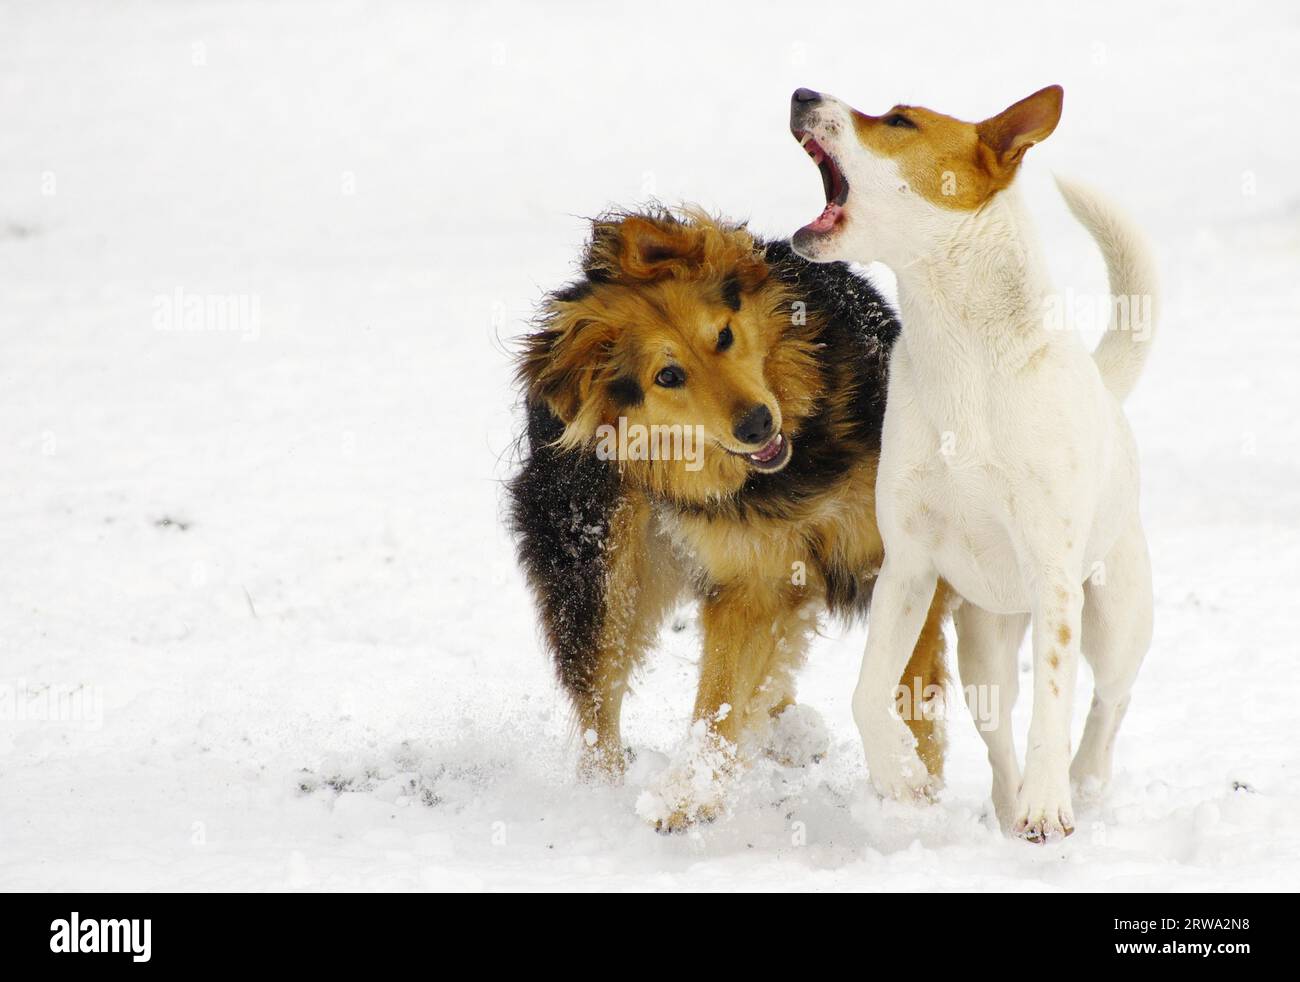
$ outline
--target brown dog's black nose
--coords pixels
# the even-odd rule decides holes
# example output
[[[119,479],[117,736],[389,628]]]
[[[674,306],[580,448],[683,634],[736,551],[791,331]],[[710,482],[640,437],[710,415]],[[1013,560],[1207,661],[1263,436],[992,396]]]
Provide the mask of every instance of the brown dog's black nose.
[[[794,91],[792,98],[792,102],[796,104],[806,104],[818,102],[822,98],[820,93],[814,90],[801,87]]]
[[[741,442],[752,445],[765,444],[773,434],[773,418],[771,410],[765,405],[760,404],[756,406],[743,416],[733,427],[733,434]]]

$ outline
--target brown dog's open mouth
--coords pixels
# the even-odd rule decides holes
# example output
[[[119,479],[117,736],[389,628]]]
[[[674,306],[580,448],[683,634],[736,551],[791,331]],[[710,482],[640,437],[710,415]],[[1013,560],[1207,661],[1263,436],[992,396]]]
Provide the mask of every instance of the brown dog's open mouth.
[[[788,463],[792,452],[791,442],[783,434],[779,433],[774,438],[757,451],[746,453],[729,452],[742,457],[756,470],[767,472],[778,471]]]
[[[821,173],[826,199],[826,205],[820,216],[800,230],[816,234],[830,233],[843,216],[843,207],[847,199],[849,188],[848,182],[834,159],[808,132],[795,130],[794,136],[817,165]]]

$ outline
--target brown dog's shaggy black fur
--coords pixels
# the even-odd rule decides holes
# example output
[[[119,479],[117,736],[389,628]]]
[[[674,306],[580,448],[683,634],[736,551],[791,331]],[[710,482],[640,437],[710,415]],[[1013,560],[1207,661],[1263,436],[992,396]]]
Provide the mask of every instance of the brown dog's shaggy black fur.
[[[695,718],[706,720],[726,747],[736,745],[750,724],[780,712],[793,701],[794,677],[822,608],[846,617],[865,613],[882,553],[874,512],[874,480],[882,424],[889,353],[899,331],[894,314],[872,286],[842,264],[813,264],[795,255],[787,243],[757,241],[745,229],[698,214],[657,211],[598,218],[576,282],[544,298],[537,332],[525,338],[518,368],[528,415],[526,457],[508,491],[520,558],[538,602],[546,639],[584,735],[584,771],[617,775],[623,762],[618,719],[627,679],[676,603],[688,592],[700,601],[704,641]],[[594,450],[598,427],[616,425],[621,416],[629,425],[698,427],[705,438],[698,461],[603,459]],[[944,687],[942,587],[902,683],[932,699]],[[782,469],[769,472],[738,442],[739,422],[757,407],[767,407],[790,453]],[[942,764],[942,738],[933,720],[914,710],[909,721],[928,767],[937,775]],[[669,825],[683,825],[708,813],[704,804],[683,801]]]

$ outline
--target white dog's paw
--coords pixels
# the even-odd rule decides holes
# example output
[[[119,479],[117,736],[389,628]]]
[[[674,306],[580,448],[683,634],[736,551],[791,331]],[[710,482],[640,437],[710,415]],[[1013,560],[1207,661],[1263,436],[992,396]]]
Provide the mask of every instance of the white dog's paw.
[[[939,788],[938,782],[932,777],[916,751],[916,741],[909,729],[899,720],[890,717],[864,730],[863,740],[872,785],[881,796],[887,799],[905,802],[927,803],[934,800]]]
[[[801,767],[821,761],[829,751],[830,739],[828,730],[820,714],[809,706],[801,704],[791,704],[773,720],[764,735],[762,753],[785,767]]]
[[[922,804],[932,803],[938,795],[939,784],[928,772],[918,756],[914,762],[903,762],[891,768],[887,768],[880,765],[870,766],[872,785],[882,797],[889,800]]]
[[[1067,774],[1063,772],[1058,776],[1034,778],[1027,775],[1017,796],[1015,818],[1012,827],[1013,834],[1030,842],[1042,844],[1067,837],[1073,833],[1075,825]]]

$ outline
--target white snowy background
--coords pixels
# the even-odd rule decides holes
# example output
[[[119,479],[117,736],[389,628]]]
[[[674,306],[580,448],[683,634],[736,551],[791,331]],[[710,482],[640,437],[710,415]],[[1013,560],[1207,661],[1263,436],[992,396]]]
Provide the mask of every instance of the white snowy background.
[[[1300,192],[1297,188],[1300,10],[1290,3],[892,4],[657,4],[67,3],[0,3],[0,889],[369,889],[1258,890],[1300,886],[1300,660],[1295,631],[1300,524]],[[1144,511],[1156,569],[1156,636],[1119,742],[1115,783],[1101,806],[1081,810],[1075,837],[1043,848],[1003,839],[991,824],[984,750],[963,708],[954,717],[947,790],[927,809],[882,804],[869,789],[848,705],[865,634],[829,625],[803,675],[801,698],[824,715],[833,743],[825,761],[799,770],[762,763],[739,783],[731,815],[695,835],[661,838],[635,817],[636,796],[686,736],[699,638],[689,608],[649,661],[625,715],[625,735],[640,757],[622,789],[578,785],[566,706],[553,680],[500,516],[518,418],[507,351],[541,293],[568,277],[589,216],[612,204],[693,201],[780,237],[812,218],[823,204],[818,175],[786,131],[790,90],[808,84],[876,113],[903,100],[978,119],[1053,81],[1067,89],[1064,123],[1030,158],[1023,178],[1060,286],[1086,296],[1106,289],[1100,258],[1050,188],[1053,168],[1106,188],[1150,230],[1164,268],[1164,323],[1148,372],[1127,406],[1144,455]],[[235,324],[184,324],[184,298],[243,297]]]

